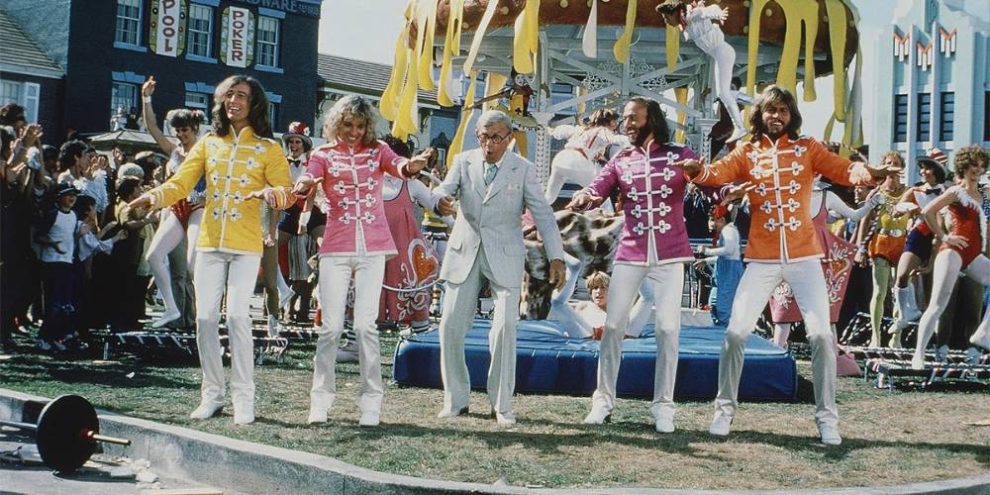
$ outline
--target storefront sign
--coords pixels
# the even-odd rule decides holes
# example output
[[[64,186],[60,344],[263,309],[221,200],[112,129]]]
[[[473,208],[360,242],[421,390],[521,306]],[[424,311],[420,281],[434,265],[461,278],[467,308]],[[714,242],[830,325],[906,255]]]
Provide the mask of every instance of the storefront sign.
[[[321,2],[318,0],[235,0],[237,2],[270,9],[283,11],[288,13],[311,17],[319,18]]]
[[[220,55],[222,61],[227,65],[233,67],[247,67],[253,63],[255,19],[253,13],[246,9],[235,7],[229,7],[224,10],[222,20],[221,44],[222,48]]]
[[[162,56],[176,57],[181,54],[184,49],[186,28],[187,10],[186,0],[153,0],[151,10],[151,33],[149,44],[152,52]]]

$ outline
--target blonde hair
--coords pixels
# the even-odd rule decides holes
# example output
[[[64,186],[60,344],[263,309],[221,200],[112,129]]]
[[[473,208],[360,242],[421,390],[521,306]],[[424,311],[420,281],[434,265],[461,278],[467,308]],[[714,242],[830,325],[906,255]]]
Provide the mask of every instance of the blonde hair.
[[[586,285],[589,291],[599,288],[607,288],[610,284],[610,276],[606,273],[600,271],[596,271],[590,275],[586,278]]]
[[[348,95],[337,101],[330,109],[324,121],[324,138],[330,141],[336,140],[338,127],[346,116],[350,116],[365,123],[366,131],[361,143],[368,146],[377,140],[375,129],[377,121],[376,113],[372,105],[364,98],[354,95]]]

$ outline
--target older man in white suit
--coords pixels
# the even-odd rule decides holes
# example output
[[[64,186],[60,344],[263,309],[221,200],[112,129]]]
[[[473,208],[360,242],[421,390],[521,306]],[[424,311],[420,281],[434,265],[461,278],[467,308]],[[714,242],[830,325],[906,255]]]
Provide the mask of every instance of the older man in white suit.
[[[487,110],[480,117],[475,128],[481,147],[458,154],[444,181],[433,193],[438,198],[435,208],[438,213],[448,215],[456,212],[457,218],[452,229],[440,275],[447,285],[440,327],[441,367],[444,390],[444,405],[438,416],[444,419],[464,414],[468,411],[470,384],[464,349],[465,336],[472,324],[483,277],[489,281],[495,305],[489,340],[491,362],[487,377],[488,396],[495,417],[499,425],[511,426],[516,422],[512,410],[512,397],[515,385],[516,349],[516,329],[525,256],[521,219],[525,210],[529,209],[544,243],[547,255],[551,260],[548,281],[560,289],[565,279],[562,242],[552,209],[543,196],[543,188],[537,177],[535,167],[531,162],[508,150],[511,140],[511,120],[504,112]]]

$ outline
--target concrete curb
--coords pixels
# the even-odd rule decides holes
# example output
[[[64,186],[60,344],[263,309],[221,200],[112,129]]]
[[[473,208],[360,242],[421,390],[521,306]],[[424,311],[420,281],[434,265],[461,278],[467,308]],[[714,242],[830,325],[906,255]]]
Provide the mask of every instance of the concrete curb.
[[[238,440],[198,431],[100,411],[101,433],[132,439],[132,445],[126,449],[128,457],[149,459],[153,471],[172,477],[193,480],[206,484],[245,493],[273,494],[280,493],[324,495],[328,493],[341,494],[435,494],[439,493],[502,494],[580,494],[630,495],[637,494],[669,495],[758,494],[855,495],[891,494],[904,495],[990,495],[990,473],[959,479],[875,488],[847,488],[789,491],[725,491],[636,488],[592,489],[532,489],[521,487],[435,480],[377,472],[344,463],[328,457]],[[45,403],[48,399],[0,388],[0,418],[21,421],[26,402]]]

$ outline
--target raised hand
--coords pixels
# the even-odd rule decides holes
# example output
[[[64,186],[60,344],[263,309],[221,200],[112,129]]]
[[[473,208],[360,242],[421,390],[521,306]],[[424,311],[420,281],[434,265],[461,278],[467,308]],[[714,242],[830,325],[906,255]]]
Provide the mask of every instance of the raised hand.
[[[144,194],[128,203],[128,207],[133,210],[142,209],[146,209],[150,208],[153,204],[153,198],[148,194]]]
[[[703,167],[703,163],[697,160],[692,158],[679,161],[672,164],[673,166],[681,168],[685,173],[692,177],[693,177],[700,173]]]
[[[749,192],[755,189],[757,186],[750,181],[747,181],[737,185],[731,185],[725,190],[723,199],[719,204],[727,205],[743,198]]]
[[[430,147],[425,149],[425,150],[411,158],[406,165],[407,174],[412,177],[419,173],[422,170],[429,164],[436,152],[434,148]]]
[[[142,96],[151,97],[155,91],[156,87],[156,82],[153,76],[149,76],[148,80],[142,85],[141,90]]]

